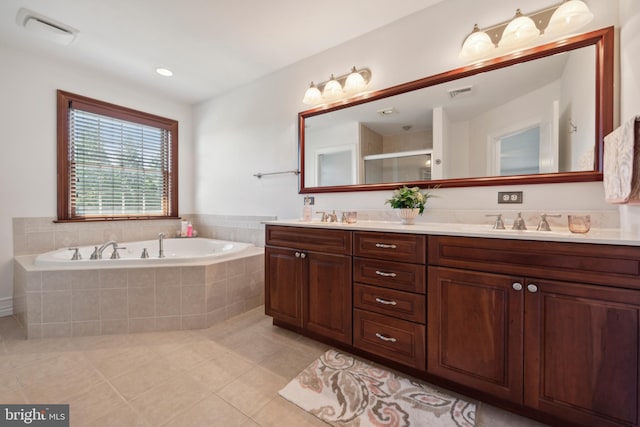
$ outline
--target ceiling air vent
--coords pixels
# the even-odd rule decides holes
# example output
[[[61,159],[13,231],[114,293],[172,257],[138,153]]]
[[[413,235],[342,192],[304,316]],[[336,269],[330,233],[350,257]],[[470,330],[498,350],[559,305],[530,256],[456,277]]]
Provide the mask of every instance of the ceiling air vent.
[[[472,86],[465,86],[467,87],[463,87],[455,89],[451,89],[447,91],[451,99],[463,94],[470,93],[472,92]]]
[[[68,45],[74,41],[77,35],[78,30],[22,7],[18,12],[16,19],[18,25],[39,36],[48,40],[59,44]]]

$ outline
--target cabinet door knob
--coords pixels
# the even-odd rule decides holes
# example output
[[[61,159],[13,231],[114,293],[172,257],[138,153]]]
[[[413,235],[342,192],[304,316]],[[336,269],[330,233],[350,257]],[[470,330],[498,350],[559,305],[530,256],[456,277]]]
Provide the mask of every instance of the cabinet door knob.
[[[306,258],[307,254],[306,256],[306,253],[301,253],[300,256],[302,259]]]
[[[529,284],[527,287],[528,291],[532,293],[534,293],[538,291],[538,287],[534,284]]]
[[[395,338],[391,337],[387,337],[379,333],[376,333],[375,336],[381,340],[388,342],[395,342],[398,340]]]
[[[391,273],[381,271],[377,270],[375,273],[380,276],[387,277],[395,277],[397,276],[396,273],[391,272]]]
[[[375,301],[378,303],[385,305],[390,305],[394,306],[397,305],[397,302],[392,300],[387,300],[377,297],[376,296]]]
[[[394,244],[388,244],[380,243],[376,243],[375,247],[376,246],[378,248],[392,249],[396,249],[398,247]]]
[[[517,291],[521,291],[523,288],[522,284],[518,282],[516,282],[512,284],[512,288]]]
[[[296,258],[300,258],[301,254],[299,252],[295,252],[295,256]]]

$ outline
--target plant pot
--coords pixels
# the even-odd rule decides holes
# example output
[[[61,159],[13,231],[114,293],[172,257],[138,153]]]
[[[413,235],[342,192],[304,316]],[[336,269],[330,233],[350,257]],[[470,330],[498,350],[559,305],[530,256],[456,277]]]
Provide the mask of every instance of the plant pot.
[[[420,208],[397,208],[395,210],[397,214],[400,219],[402,224],[409,225],[414,224],[414,220],[419,214]]]

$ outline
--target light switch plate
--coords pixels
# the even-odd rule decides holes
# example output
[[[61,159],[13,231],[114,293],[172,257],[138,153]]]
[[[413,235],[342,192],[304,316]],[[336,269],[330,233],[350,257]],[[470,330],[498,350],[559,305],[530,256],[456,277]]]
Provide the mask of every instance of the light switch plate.
[[[498,204],[523,204],[523,191],[514,191],[512,192],[498,192]]]

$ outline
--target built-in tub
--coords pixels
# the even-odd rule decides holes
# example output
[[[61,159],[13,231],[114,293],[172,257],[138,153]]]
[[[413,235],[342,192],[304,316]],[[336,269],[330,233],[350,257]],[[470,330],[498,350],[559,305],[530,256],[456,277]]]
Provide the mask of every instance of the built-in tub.
[[[165,258],[159,258],[159,240],[118,243],[127,249],[119,249],[120,259],[110,259],[113,250],[110,245],[103,251],[103,260],[90,260],[95,245],[80,247],[81,260],[72,260],[73,252],[66,248],[38,255],[16,256],[14,264],[14,315],[25,328],[27,338],[62,337],[208,328],[213,324],[264,304],[264,248],[250,244],[201,238],[174,238],[163,240]],[[149,252],[149,258],[139,258],[144,248]]]
[[[159,240],[118,243],[118,246],[125,249],[118,249],[119,259],[110,259],[113,252],[113,246],[106,247],[102,254],[102,259],[89,259],[97,246],[85,246],[79,248],[81,259],[73,261],[74,250],[65,248],[38,255],[35,260],[35,265],[39,267],[46,267],[70,269],[77,268],[91,268],[98,267],[111,268],[145,266],[169,264],[195,263],[218,260],[240,254],[255,245],[251,244],[203,238],[172,238],[163,240],[164,257],[159,258]],[[144,248],[148,253],[149,258],[141,258]]]

